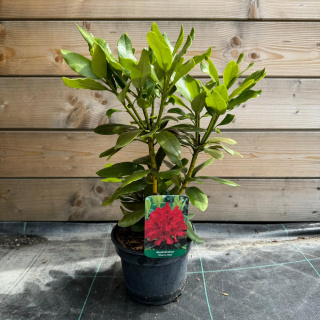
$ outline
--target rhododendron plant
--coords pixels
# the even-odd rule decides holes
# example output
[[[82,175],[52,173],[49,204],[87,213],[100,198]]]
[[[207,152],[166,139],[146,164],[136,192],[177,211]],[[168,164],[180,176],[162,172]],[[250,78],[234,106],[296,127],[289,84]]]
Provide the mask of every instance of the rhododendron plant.
[[[231,155],[242,157],[240,153],[227,146],[236,144],[235,140],[221,136],[221,128],[231,122],[236,115],[229,113],[242,103],[259,96],[261,91],[254,91],[253,87],[266,75],[265,70],[259,70],[246,77],[240,84],[236,80],[252,67],[252,62],[241,72],[239,66],[245,56],[241,53],[236,61],[232,60],[226,66],[221,79],[213,62],[210,58],[212,51],[211,47],[204,53],[191,57],[186,54],[194,39],[194,28],[187,37],[185,43],[183,25],[176,42],[172,43],[166,33],[161,33],[156,23],[152,23],[151,31],[147,34],[145,43],[147,47],[140,51],[140,58],[136,53],[127,34],[122,35],[118,43],[118,58],[114,55],[106,41],[96,37],[79,27],[80,33],[88,43],[91,59],[67,50],[61,50],[62,55],[68,65],[84,78],[74,79],[62,78],[68,87],[95,90],[104,90],[114,94],[122,105],[121,109],[110,108],[105,112],[111,123],[99,125],[95,130],[98,135],[118,135],[116,144],[101,153],[100,157],[109,160],[129,144],[134,143],[139,150],[145,148],[146,156],[115,164],[109,163],[97,173],[106,183],[120,183],[119,187],[102,205],[109,205],[119,198],[124,217],[117,223],[121,227],[131,227],[133,231],[142,231],[144,226],[144,199],[150,195],[163,195],[167,191],[172,195],[186,194],[193,205],[201,211],[206,211],[208,204],[208,197],[195,184],[210,180],[232,186],[239,186],[234,182],[216,177],[203,176],[198,173],[205,167],[209,165],[216,159],[222,159],[225,151]],[[160,233],[157,243],[165,241],[169,244],[179,236],[174,230],[179,221],[179,210],[170,211],[163,208],[148,222],[154,226],[154,231]],[[116,123],[112,120],[117,112],[126,112],[132,119],[131,123]],[[199,64],[202,72],[209,77],[209,81],[198,80],[189,74]],[[193,231],[191,223],[188,221],[187,236],[198,243],[203,242]],[[204,152],[208,158],[205,162],[197,164],[198,156]],[[190,213],[189,220],[194,216]]]

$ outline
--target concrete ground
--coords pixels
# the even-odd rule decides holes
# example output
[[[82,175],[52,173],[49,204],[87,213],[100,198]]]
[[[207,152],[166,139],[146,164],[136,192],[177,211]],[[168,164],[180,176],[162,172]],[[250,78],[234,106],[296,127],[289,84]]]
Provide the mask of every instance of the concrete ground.
[[[269,320],[279,319],[320,320],[320,223],[286,224],[219,224],[213,223],[195,224],[199,235],[204,238],[205,244],[193,247],[189,256],[187,287],[181,297],[175,302],[164,306],[156,307],[140,305],[127,297],[121,273],[121,264],[110,238],[112,223],[0,223],[0,275],[0,320],[65,319],[144,319],[174,320],[201,319]],[[36,235],[44,238],[29,238],[29,242],[23,241],[24,237],[12,236],[17,234],[28,235]]]

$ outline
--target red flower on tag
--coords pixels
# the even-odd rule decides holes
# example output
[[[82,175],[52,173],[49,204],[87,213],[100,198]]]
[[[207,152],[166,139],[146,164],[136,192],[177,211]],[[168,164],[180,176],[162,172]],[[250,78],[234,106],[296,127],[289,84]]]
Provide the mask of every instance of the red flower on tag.
[[[177,206],[172,210],[168,202],[167,202],[164,208],[157,208],[151,213],[149,218],[146,222],[145,229],[145,237],[150,241],[156,240],[154,245],[160,245],[163,241],[170,245],[178,241],[177,238],[179,236],[186,236],[187,225],[184,220],[184,216],[182,211]]]

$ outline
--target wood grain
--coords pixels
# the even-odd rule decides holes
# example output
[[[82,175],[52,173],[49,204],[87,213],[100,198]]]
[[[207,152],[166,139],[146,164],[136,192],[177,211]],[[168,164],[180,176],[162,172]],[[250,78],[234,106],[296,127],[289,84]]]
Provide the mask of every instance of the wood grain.
[[[202,52],[212,45],[213,49],[213,59],[216,64],[220,74],[229,60],[236,59],[241,52],[245,52],[245,63],[256,62],[253,70],[266,67],[269,76],[299,76],[320,76],[320,48],[319,44],[320,22],[261,22],[229,21],[185,21],[184,25],[186,32],[194,25],[196,32],[196,36],[187,58]],[[77,29],[74,21],[4,21],[0,27],[0,75],[74,75],[73,71],[67,66],[62,57],[59,48],[67,49],[88,56],[88,48]],[[78,23],[96,36],[107,39],[112,50],[115,51],[117,42],[122,34],[128,32],[138,53],[147,45],[146,34],[151,25],[151,21],[78,21]],[[181,21],[160,21],[159,26],[162,31],[166,31],[171,39],[176,39],[180,29]],[[199,75],[199,68],[192,74]]]
[[[52,1],[24,0],[2,0],[0,7],[0,16],[4,19],[142,19],[222,19],[224,18],[231,19],[306,19],[311,20],[320,18],[320,5],[318,0],[285,0],[281,1],[271,0],[242,0],[244,1],[232,0],[225,1],[219,0],[199,0],[195,1],[187,0],[177,0],[173,1],[167,0],[157,1],[133,0],[121,6],[117,0],[88,0],[84,1],[72,0],[64,1],[60,0]]]
[[[118,201],[107,207],[101,207],[102,200],[111,194],[115,187],[94,179],[0,179],[0,220],[15,221],[100,221],[120,219],[121,215]],[[235,181],[242,185],[236,188],[209,182],[201,187],[209,195],[209,206],[207,212],[199,212],[194,208],[190,206],[190,212],[197,212],[195,220],[232,221],[320,221],[319,199],[320,191],[320,179],[303,180],[297,179],[257,179],[239,179]]]
[[[1,146],[0,151],[0,177],[95,177],[95,173],[105,165],[105,159],[98,159],[99,153],[115,145],[116,137],[112,136],[103,136],[88,132],[51,132],[31,131],[23,132],[9,131],[0,133]],[[224,136],[233,138],[239,143],[233,148],[243,154],[244,159],[228,155],[222,160],[216,160],[213,165],[202,171],[204,175],[231,177],[319,177],[320,167],[320,132],[288,132],[284,131],[274,132],[254,132],[226,132]],[[131,144],[118,153],[111,162],[117,162],[128,161],[145,155],[147,151],[146,145],[138,142]],[[205,161],[209,157],[205,154],[199,156],[199,162]],[[189,157],[190,153],[185,150],[183,155]]]
[[[0,78],[0,128],[39,129],[92,129],[103,123],[109,123],[105,114],[107,109],[112,108],[123,110],[121,104],[115,96],[106,92],[99,91],[81,90],[72,89],[65,86],[60,78]],[[265,79],[256,87],[264,91],[259,98],[250,101],[233,112],[236,116],[234,122],[229,125],[227,129],[320,129],[320,79]],[[115,113],[109,122],[122,123],[128,123],[132,120],[127,113]],[[204,118],[202,123],[205,128],[208,123],[208,118]]]

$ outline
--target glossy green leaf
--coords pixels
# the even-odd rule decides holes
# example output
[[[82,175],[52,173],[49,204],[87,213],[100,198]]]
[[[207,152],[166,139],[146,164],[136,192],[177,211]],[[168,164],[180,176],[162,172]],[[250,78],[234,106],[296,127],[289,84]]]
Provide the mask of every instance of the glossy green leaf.
[[[143,178],[150,172],[151,172],[151,169],[147,170],[140,170],[133,172],[130,176],[126,177],[122,183],[121,188],[122,186],[122,188],[131,183],[135,181],[139,180]]]
[[[105,78],[106,78],[107,74],[107,62],[106,57],[104,52],[101,48],[97,43],[94,43],[92,49],[93,53],[92,54],[92,69],[96,76],[97,75],[100,79]]]
[[[156,173],[156,176],[162,179],[170,179],[174,176],[179,174],[181,170],[182,169],[178,169],[172,170],[172,169],[170,170],[159,172]]]
[[[116,149],[113,147],[103,152],[99,155],[100,158],[104,157],[108,157],[107,160],[108,160],[114,155],[122,149]]]
[[[121,112],[121,110],[113,109],[108,109],[106,113],[106,115],[108,118],[109,120],[112,115],[113,114],[117,112]]]
[[[265,69],[261,69],[263,70],[258,70],[253,73],[244,80],[241,85],[243,85],[247,83],[248,81],[253,80],[255,81],[255,83],[263,79],[266,75]]]
[[[184,116],[185,114],[185,112],[179,108],[171,108],[166,112],[171,113],[173,113],[178,114]]]
[[[194,168],[192,175],[192,177],[195,177],[198,172],[204,168],[210,165],[214,160],[214,158],[210,158],[210,159],[202,163]]]
[[[180,159],[181,157],[181,147],[179,141],[177,137],[171,133],[166,131],[162,131],[155,134],[155,137],[160,146],[164,149],[164,150],[168,155],[168,153],[174,156],[175,158]]]
[[[131,130],[133,131],[124,132],[120,134],[118,138],[116,143],[115,148],[121,148],[131,143],[142,131],[143,130]]]
[[[104,124],[97,127],[94,130],[95,133],[103,135],[108,135],[119,134],[125,131],[127,131],[131,129],[136,129],[136,127],[128,125],[113,123],[109,123],[111,124]]]
[[[188,75],[185,78],[186,86],[189,92],[192,99],[192,100],[197,96],[200,94],[200,88],[199,84],[192,76]]]
[[[223,81],[225,86],[228,87],[229,84],[232,79],[236,77],[239,71],[239,67],[237,63],[235,61],[231,60],[227,65],[223,73]]]
[[[179,124],[168,128],[169,129],[176,129],[187,132],[205,132],[208,130],[206,129],[200,128],[190,124]]]
[[[124,103],[125,99],[125,98],[130,87],[131,82],[129,82],[123,90],[118,94],[117,95],[117,99],[122,103]]]
[[[235,187],[240,186],[240,185],[232,181],[216,177],[200,176],[197,178],[202,179],[208,179],[218,182],[218,183],[227,185]]]
[[[201,92],[192,100],[191,104],[192,110],[196,113],[200,114],[204,107],[206,102],[206,92]]]
[[[213,81],[215,81],[217,84],[218,85],[220,84],[219,75],[217,70],[215,66],[212,61],[208,58],[206,58],[206,62],[208,63],[208,68],[209,74]]]
[[[148,76],[151,74],[151,68],[149,58],[149,54],[148,50],[144,49],[143,48],[139,62],[132,70],[131,73],[131,78],[133,85],[137,88],[142,88],[144,85]]]
[[[244,57],[244,53],[241,53],[238,58],[236,63],[239,64],[243,61]]]
[[[187,224],[187,237],[193,241],[198,244],[200,244],[204,243],[203,239],[202,239],[198,236],[196,234],[193,229],[192,225],[190,221],[188,221]]]
[[[172,64],[173,57],[171,51],[169,47],[166,43],[165,40],[164,43],[155,32],[151,31],[150,31],[147,36],[147,40],[155,55],[158,63],[161,69],[165,71],[169,70]],[[161,34],[162,40],[163,38]]]
[[[174,95],[172,95],[171,94],[170,99],[172,98],[174,100],[174,104],[175,103],[186,108],[188,108],[186,104],[184,103],[182,99]]]
[[[94,73],[92,68],[91,61],[83,56],[79,54],[66,50],[60,49],[62,56],[66,62],[70,67],[73,70],[77,73],[87,78],[96,79],[100,78]]]
[[[255,91],[251,90],[247,90],[243,92],[239,95],[239,96],[229,101],[228,106],[228,110],[231,110],[243,103],[251,99],[259,97],[262,91],[263,90]]]
[[[89,78],[81,79],[83,78],[75,79],[71,79],[64,77],[63,76],[63,81],[66,86],[73,88],[80,89],[99,90],[104,90],[108,89],[99,82]]]
[[[183,42],[184,38],[184,32],[183,25],[181,25],[181,28],[180,33],[178,37],[177,41],[174,47],[173,53],[171,54],[175,55],[177,51],[181,46]]]
[[[188,73],[193,69],[195,65],[195,61],[192,59],[191,59],[181,66],[181,67],[176,73],[173,81],[172,82],[171,86],[172,86],[182,77]]]
[[[166,154],[162,147],[160,147],[156,153],[156,158],[157,170],[159,170],[166,155]]]
[[[96,174],[101,177],[105,178],[118,177],[118,178],[122,177],[129,176],[134,172],[139,170],[143,170],[145,168],[139,164],[131,162],[123,162],[115,164],[114,164],[98,171]]]
[[[124,180],[119,178],[113,177],[111,178],[106,178],[101,180],[101,182],[105,182],[116,183],[121,182]]]
[[[90,53],[91,53],[91,49],[93,45],[94,41],[94,36],[83,29],[78,25],[76,24],[80,32],[83,37],[87,42],[88,44]]]
[[[140,97],[137,99],[137,103],[139,107],[143,109],[147,109],[147,108],[151,107],[151,103],[147,100],[144,99]]]
[[[191,187],[187,187],[185,190],[186,195],[189,197],[191,203],[197,208],[202,211],[204,211],[207,209],[208,205],[208,200],[207,195],[198,188],[193,186]]]
[[[228,92],[228,91],[225,85],[223,84],[220,85],[213,89],[213,91],[219,93],[220,97],[221,96],[227,103],[229,99]]]
[[[251,80],[250,80],[245,83],[243,83],[237,88],[232,92],[229,98],[230,99],[231,99],[240,94],[255,82],[252,78]]]
[[[223,152],[222,152],[219,150],[212,148],[208,147],[210,148],[206,148],[205,147],[204,152],[208,154],[212,157],[218,159],[222,160],[224,156]]]
[[[120,38],[118,42],[118,51],[119,61],[121,57],[122,58],[129,59],[135,62],[137,61],[137,60],[134,55],[132,47],[132,43],[128,35],[127,34],[123,34]]]
[[[171,52],[173,52],[174,48],[171,43],[169,38],[167,34],[164,32],[162,35],[165,41],[170,49]]]
[[[212,94],[207,97],[206,100],[205,99],[208,108],[212,108],[214,111],[216,113],[220,115],[225,113],[227,109],[227,105],[226,102],[221,96],[218,92],[214,91],[213,90]]]
[[[143,208],[128,214],[123,217],[118,223],[119,226],[122,227],[127,227],[135,225],[136,223],[144,217],[145,212],[144,208]]]
[[[228,123],[231,123],[235,116],[236,115],[231,114],[227,114],[225,118],[218,124],[218,126],[230,124]]]
[[[205,52],[203,54],[194,56],[193,59],[195,62],[195,64],[197,64],[210,57],[212,52],[212,47],[210,46],[208,50]]]
[[[183,77],[179,79],[175,85],[177,89],[182,95],[184,97],[190,102],[191,102],[193,98],[192,97],[187,87],[186,82],[186,76],[183,76]]]
[[[215,137],[210,139],[209,138],[208,143],[218,143],[218,144],[222,142],[222,143],[226,143],[232,145],[234,145],[238,143],[234,140],[229,138],[223,137]]]

